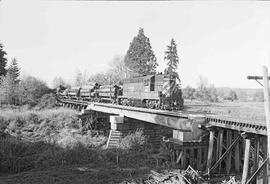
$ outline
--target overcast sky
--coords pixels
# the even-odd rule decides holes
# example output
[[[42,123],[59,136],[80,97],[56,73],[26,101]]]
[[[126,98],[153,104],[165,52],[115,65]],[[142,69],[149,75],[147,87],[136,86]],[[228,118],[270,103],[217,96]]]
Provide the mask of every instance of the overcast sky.
[[[180,62],[178,71],[184,87],[188,85],[196,87],[200,75],[206,77],[208,81],[218,87],[225,86],[234,87],[257,88],[261,87],[254,81],[247,81],[246,75],[262,75],[262,64],[268,65],[270,60],[270,2],[208,2],[189,2],[185,1],[179,2],[121,2],[51,1],[18,1],[2,0],[0,4],[0,41],[8,54],[9,62],[14,56],[18,61],[23,73],[35,76],[45,81],[51,86],[54,77],[60,76],[69,81],[75,74],[75,70],[86,71],[92,74],[106,70],[110,61],[117,55],[125,55],[130,43],[140,27],[144,28],[145,35],[150,38],[150,42],[159,63],[158,71],[163,71],[165,64],[163,59],[165,50],[171,39],[175,39],[178,45],[178,51]]]

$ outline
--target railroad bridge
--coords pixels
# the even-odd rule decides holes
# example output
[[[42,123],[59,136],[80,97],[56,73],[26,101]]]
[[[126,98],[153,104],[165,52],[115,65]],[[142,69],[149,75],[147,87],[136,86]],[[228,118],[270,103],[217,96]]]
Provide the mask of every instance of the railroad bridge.
[[[242,179],[242,184],[259,183],[268,184],[268,166],[267,143],[267,135],[265,122],[258,123],[236,119],[222,117],[214,115],[203,114],[185,111],[181,111],[175,112],[124,106],[112,104],[97,103],[93,103],[85,101],[65,99],[57,99],[60,105],[81,111],[81,118],[87,118],[91,120],[100,118],[111,123],[111,128],[109,138],[107,144],[107,148],[114,147],[122,136],[139,129],[143,131],[149,138],[151,143],[158,149],[161,143],[166,145],[170,152],[172,162],[179,168],[184,169],[189,165],[198,170],[205,177],[210,177],[229,175],[234,175]]]

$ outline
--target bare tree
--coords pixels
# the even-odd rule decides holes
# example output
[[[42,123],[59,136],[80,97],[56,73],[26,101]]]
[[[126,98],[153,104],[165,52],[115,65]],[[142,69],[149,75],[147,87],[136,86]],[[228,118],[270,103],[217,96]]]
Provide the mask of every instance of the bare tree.
[[[60,86],[60,85],[65,86],[67,85],[63,78],[61,77],[55,77],[53,80],[53,84],[52,84],[54,89],[55,88],[56,88]]]

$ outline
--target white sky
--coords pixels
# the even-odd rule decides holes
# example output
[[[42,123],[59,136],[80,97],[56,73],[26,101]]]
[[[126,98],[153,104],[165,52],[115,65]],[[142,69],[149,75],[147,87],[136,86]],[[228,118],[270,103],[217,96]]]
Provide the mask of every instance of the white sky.
[[[108,62],[112,60],[115,55],[125,55],[130,43],[140,27],[144,28],[144,32],[150,39],[151,44],[159,64],[159,70],[163,71],[165,64],[163,60],[166,46],[173,37],[178,45],[178,52],[180,59],[179,72],[183,86],[190,85],[195,87],[200,75],[206,77],[208,81],[218,87],[222,86],[256,88],[261,87],[254,81],[246,80],[246,75],[261,75],[263,63],[269,65],[270,57],[270,2],[246,2],[242,1],[236,2],[190,2],[186,1],[178,2],[120,2],[58,1],[15,1],[5,0],[0,2],[0,41],[3,45],[9,59],[14,57],[18,59],[19,64],[24,73],[30,74],[44,80],[50,85],[54,77],[60,76],[69,81],[74,75],[76,70],[87,71],[91,73],[106,71]]]

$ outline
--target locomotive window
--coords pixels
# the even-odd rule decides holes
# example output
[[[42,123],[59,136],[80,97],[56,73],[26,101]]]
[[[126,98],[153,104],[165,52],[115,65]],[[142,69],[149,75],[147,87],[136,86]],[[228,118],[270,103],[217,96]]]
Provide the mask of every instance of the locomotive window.
[[[150,87],[150,91],[154,91],[155,89],[155,77],[153,77],[155,76],[151,77]]]

